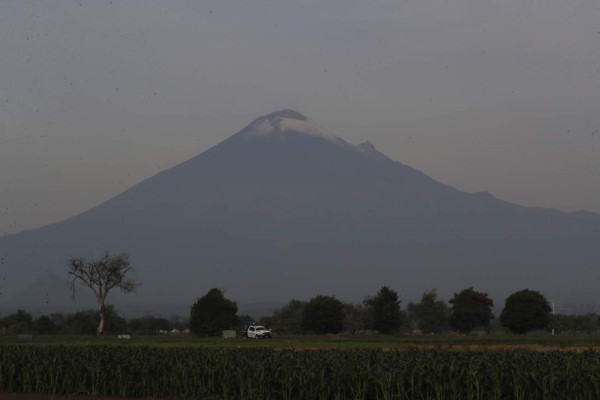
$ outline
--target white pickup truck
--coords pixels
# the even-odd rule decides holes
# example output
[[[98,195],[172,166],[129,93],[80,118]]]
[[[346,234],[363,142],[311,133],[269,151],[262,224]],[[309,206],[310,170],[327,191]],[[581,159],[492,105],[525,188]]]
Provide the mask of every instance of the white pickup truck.
[[[266,327],[258,325],[249,325],[246,330],[242,332],[242,336],[246,338],[259,339],[272,339],[271,331],[266,328]]]

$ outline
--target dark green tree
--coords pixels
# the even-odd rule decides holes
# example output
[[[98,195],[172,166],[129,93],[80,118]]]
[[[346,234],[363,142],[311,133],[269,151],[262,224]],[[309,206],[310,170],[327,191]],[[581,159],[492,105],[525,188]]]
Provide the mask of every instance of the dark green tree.
[[[238,321],[241,326],[251,325],[254,323],[255,319],[248,314],[238,315]],[[271,326],[267,324],[266,326]]]
[[[550,322],[547,328],[553,330],[558,333],[566,332],[577,333],[585,332],[586,333],[594,333],[599,331],[599,315],[592,313],[581,315],[568,315],[562,314],[550,315]]]
[[[93,335],[97,332],[98,316],[98,312],[95,310],[86,310],[65,315],[58,328],[61,333],[73,335]]]
[[[113,305],[108,305],[106,308],[106,315],[105,331],[109,333],[116,334],[120,334],[129,332],[127,321],[121,314]]]
[[[450,318],[450,326],[462,333],[468,333],[476,327],[487,327],[493,316],[491,309],[493,306],[493,300],[485,293],[476,291],[471,287],[461,291],[459,294],[455,293],[453,298],[449,302],[452,306],[452,314]]]
[[[33,320],[32,315],[21,309],[19,309],[13,314],[3,317],[0,321],[0,327],[5,331],[11,333],[30,333],[33,329]]]
[[[417,328],[424,333],[440,333],[445,331],[449,328],[450,309],[444,301],[438,299],[437,291],[433,289],[424,293],[420,302],[418,303],[411,303],[408,305],[408,309],[411,316],[416,322]]]
[[[98,310],[86,310],[64,315],[54,314],[51,316],[52,320],[56,327],[56,331],[63,334],[82,335],[92,335],[97,333],[97,326],[100,315]],[[124,333],[128,331],[126,320],[121,317],[112,304],[105,307],[105,327],[104,332],[115,334]]]
[[[293,299],[281,308],[274,311],[271,317],[261,319],[260,323],[271,328],[273,332],[280,334],[299,334],[303,332],[302,321],[303,312],[306,302],[294,299]]]
[[[50,316],[46,315],[42,315],[33,321],[33,326],[35,331],[40,334],[51,334],[55,332],[57,328],[56,324],[55,324]]]
[[[212,288],[205,295],[201,297],[192,305],[190,315],[190,331],[198,336],[217,336],[224,330],[233,329],[237,328],[238,323],[237,312],[238,310],[236,302],[228,299],[224,296],[224,292],[220,289]]]
[[[363,301],[371,328],[383,333],[387,334],[396,332],[402,323],[402,313],[400,307],[400,303],[397,292],[391,289],[386,286],[382,286],[376,295],[368,297]]]
[[[319,334],[332,333],[340,333],[344,328],[343,322],[345,316],[343,303],[333,296],[318,295],[310,300],[303,308],[302,319],[301,325],[305,331]]]
[[[545,297],[537,291],[525,289],[512,294],[506,299],[504,308],[501,313],[500,318],[501,324],[512,332],[519,334],[523,334],[533,330],[546,329],[550,321],[551,306]]]
[[[80,257],[72,257],[68,260],[69,268],[68,274],[70,278],[74,298],[75,294],[76,282],[88,287],[94,294],[99,304],[99,322],[97,328],[97,334],[102,336],[106,327],[106,309],[107,305],[106,300],[110,291],[115,288],[119,289],[124,293],[130,293],[136,289],[137,283],[127,276],[134,270],[130,264],[129,255],[125,253],[113,255],[106,251],[103,257],[97,260],[90,260]]]
[[[365,307],[361,304],[344,303],[345,311],[344,328],[349,331],[353,332],[360,331],[366,329],[366,321],[368,320],[366,316],[367,312]]]

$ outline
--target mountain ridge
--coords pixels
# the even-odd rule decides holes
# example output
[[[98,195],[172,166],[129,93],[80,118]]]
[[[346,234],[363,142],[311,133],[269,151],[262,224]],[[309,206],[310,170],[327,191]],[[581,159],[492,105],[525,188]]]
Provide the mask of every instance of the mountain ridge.
[[[91,209],[56,224],[0,238],[0,253],[5,257],[3,294],[27,285],[29,279],[45,272],[66,273],[66,260],[70,255],[90,257],[106,250],[130,252],[143,285],[136,301],[149,303],[158,298],[170,302],[191,301],[213,286],[225,288],[236,298],[246,301],[279,301],[327,293],[358,301],[385,283],[414,299],[430,287],[438,287],[442,296],[472,285],[502,297],[524,285],[557,296],[569,297],[569,287],[578,287],[578,292],[570,295],[588,301],[596,299],[592,282],[598,277],[593,269],[600,257],[596,244],[600,238],[600,215],[587,212],[564,213],[556,210],[522,206],[501,200],[486,192],[467,193],[446,185],[411,167],[389,158],[368,142],[354,146],[338,137],[280,128],[281,119],[309,121],[307,117],[290,109],[259,117],[237,133],[191,159],[151,177]],[[271,131],[257,135],[247,134],[266,121],[275,121]]]

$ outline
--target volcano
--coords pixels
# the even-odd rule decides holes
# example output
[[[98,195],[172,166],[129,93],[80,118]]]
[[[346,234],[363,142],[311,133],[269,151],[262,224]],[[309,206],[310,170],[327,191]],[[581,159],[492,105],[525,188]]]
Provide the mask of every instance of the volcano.
[[[135,302],[189,302],[213,287],[225,288],[227,296],[242,302],[286,301],[292,298],[306,299],[317,294],[333,294],[344,300],[359,301],[385,284],[399,292],[403,299],[417,299],[426,289],[437,288],[443,297],[470,286],[491,294],[499,304],[512,292],[525,288],[537,289],[556,301],[594,302],[600,278],[600,215],[587,212],[565,213],[550,209],[525,207],[503,201],[486,192],[467,193],[441,183],[415,169],[387,157],[368,141],[354,146],[294,110],[283,110],[260,117],[236,134],[199,155],[142,182],[98,206],[59,223],[0,238],[3,296],[6,300],[45,274],[66,275],[68,256],[94,257],[106,251],[128,251],[136,269],[135,277],[141,284]]]

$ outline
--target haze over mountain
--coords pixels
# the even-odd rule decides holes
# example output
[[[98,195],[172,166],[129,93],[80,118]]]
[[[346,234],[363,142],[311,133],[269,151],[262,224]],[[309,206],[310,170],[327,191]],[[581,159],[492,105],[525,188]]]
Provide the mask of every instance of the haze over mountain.
[[[488,193],[466,193],[443,184],[406,165],[391,160],[368,142],[353,146],[297,112],[285,109],[259,118],[238,133],[201,154],[144,181],[95,208],[56,224],[0,238],[2,302],[14,303],[25,288],[47,273],[65,277],[69,255],[92,257],[108,250],[129,252],[137,270],[135,277],[142,285],[129,301],[147,304],[177,302],[189,303],[212,287],[224,288],[228,296],[242,302],[284,302],[292,298],[306,299],[317,294],[334,294],[343,299],[359,301],[385,284],[399,291],[403,299],[417,299],[424,290],[436,287],[444,297],[471,285],[492,295],[499,304],[511,292],[525,288],[540,290],[554,301],[596,303],[600,271],[600,215],[586,212],[565,213],[549,209],[523,207],[500,200]]]

